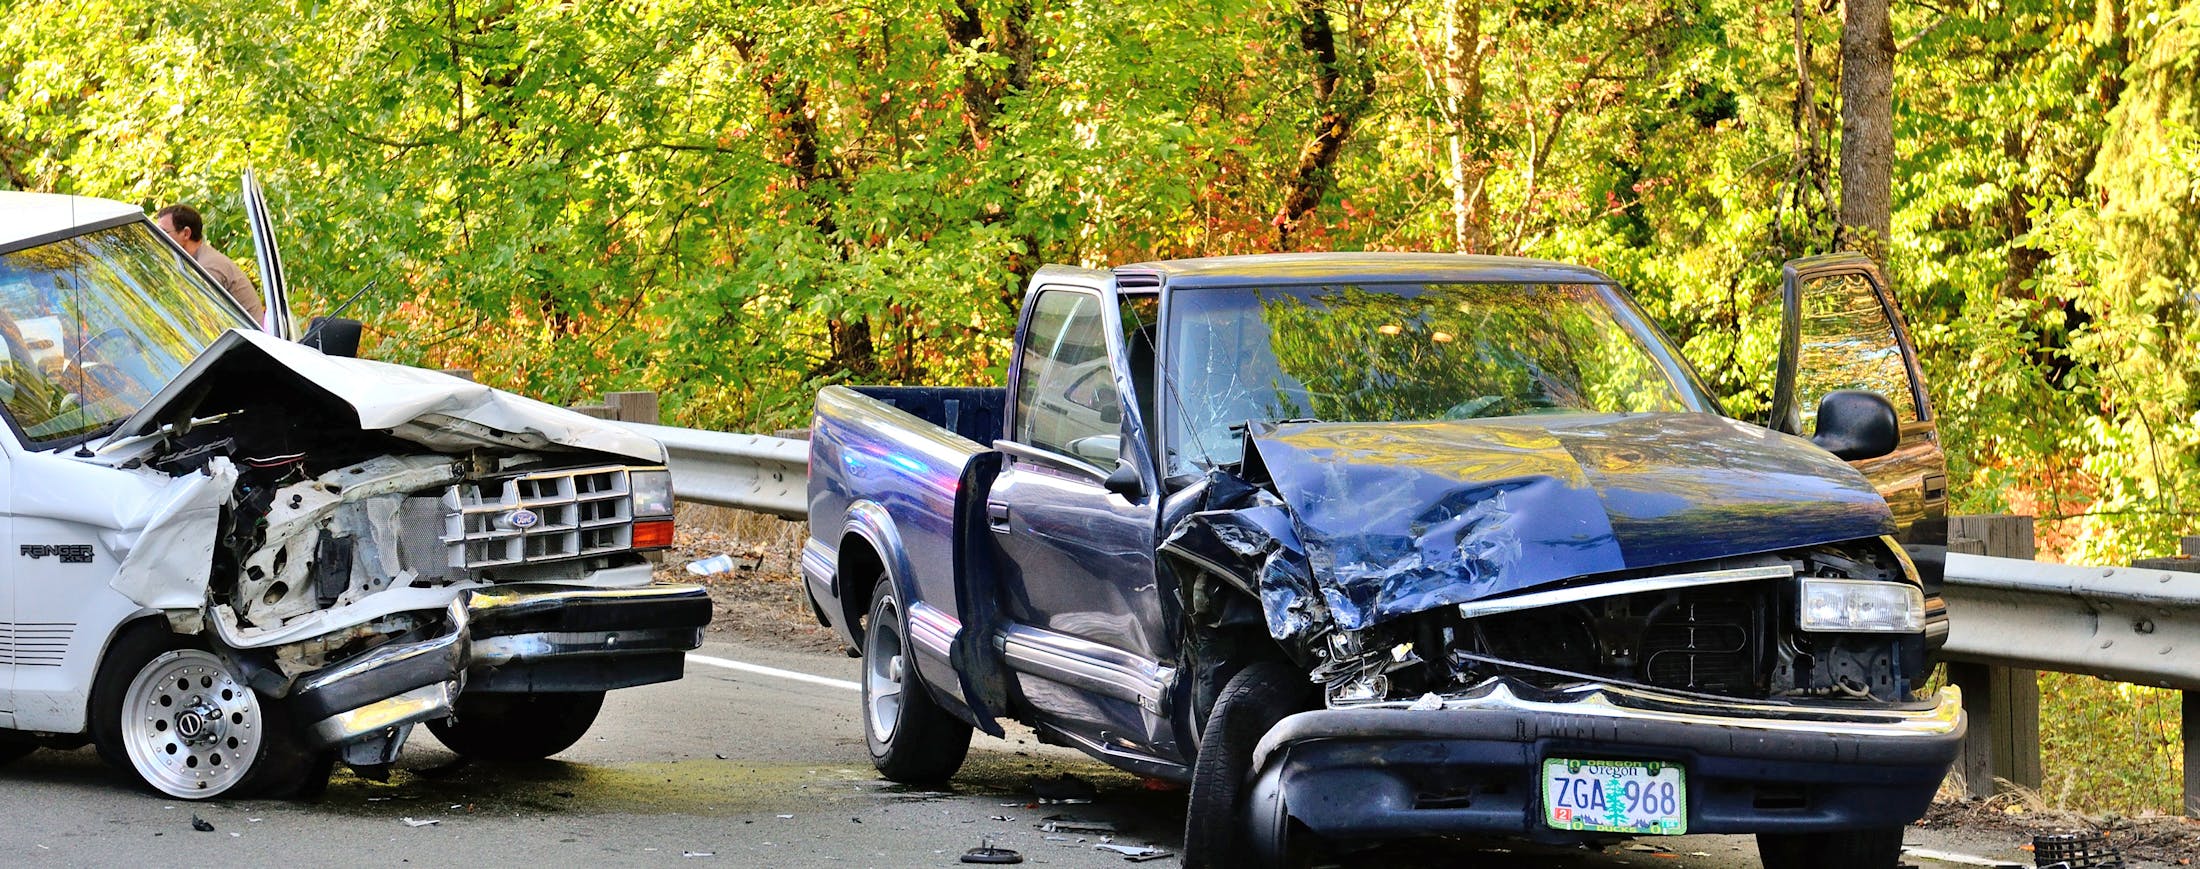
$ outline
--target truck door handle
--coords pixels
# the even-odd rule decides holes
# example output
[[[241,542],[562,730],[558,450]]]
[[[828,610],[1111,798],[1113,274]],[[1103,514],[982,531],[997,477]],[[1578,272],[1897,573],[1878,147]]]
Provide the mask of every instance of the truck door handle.
[[[988,526],[994,533],[1007,534],[1010,529],[1010,508],[1006,502],[989,501],[986,506]]]

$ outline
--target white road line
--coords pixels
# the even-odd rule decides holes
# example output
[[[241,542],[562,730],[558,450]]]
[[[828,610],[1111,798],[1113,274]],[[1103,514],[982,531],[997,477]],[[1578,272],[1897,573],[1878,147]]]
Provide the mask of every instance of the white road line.
[[[2023,864],[2009,861],[1911,846],[1905,846],[1902,851],[1907,856],[1939,862],[1973,866],[1992,867],[1999,869],[2023,869]]]
[[[861,691],[860,683],[851,681],[818,676],[810,674],[758,665],[689,652],[686,656],[688,661],[726,669],[855,691]]]

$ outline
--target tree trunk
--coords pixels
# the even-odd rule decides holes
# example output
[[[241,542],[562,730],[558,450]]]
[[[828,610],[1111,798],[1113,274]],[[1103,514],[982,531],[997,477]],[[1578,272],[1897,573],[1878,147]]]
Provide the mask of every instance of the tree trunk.
[[[1469,142],[1469,135],[1481,121],[1484,87],[1480,73],[1480,0],[1444,0],[1446,36],[1443,55],[1444,79],[1444,107],[1450,163],[1449,181],[1452,199],[1454,249],[1463,252],[1480,252],[1485,245],[1485,220],[1480,208],[1488,163],[1480,149]]]
[[[1342,149],[1368,105],[1374,90],[1374,76],[1360,64],[1352,64],[1350,81],[1346,81],[1347,64],[1338,47],[1338,38],[1325,0],[1300,0],[1300,10],[1305,17],[1299,32],[1300,45],[1316,60],[1315,88],[1321,111],[1315,132],[1303,148],[1287,183],[1284,200],[1275,219],[1276,232],[1274,250],[1290,250],[1291,236],[1299,220],[1316,207],[1333,183],[1333,167]]]
[[[1865,252],[1884,263],[1889,247],[1893,144],[1891,86],[1895,50],[1887,0],[1845,0],[1842,45],[1842,130],[1840,152],[1841,199],[1839,217],[1843,247]]]

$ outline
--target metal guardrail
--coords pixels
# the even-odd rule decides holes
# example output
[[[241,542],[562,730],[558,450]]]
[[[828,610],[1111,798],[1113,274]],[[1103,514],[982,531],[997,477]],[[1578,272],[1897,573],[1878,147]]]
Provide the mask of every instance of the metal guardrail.
[[[1947,557],[1944,596],[1949,607],[1951,631],[1941,655],[1954,660],[2092,675],[2116,680],[2183,690],[2200,690],[2200,574],[2141,568],[2084,567],[1950,552]]]
[[[632,422],[625,423],[629,428],[660,441],[666,448],[676,496],[681,501],[750,510],[790,519],[807,518],[807,471],[808,441],[750,434],[727,433]]]

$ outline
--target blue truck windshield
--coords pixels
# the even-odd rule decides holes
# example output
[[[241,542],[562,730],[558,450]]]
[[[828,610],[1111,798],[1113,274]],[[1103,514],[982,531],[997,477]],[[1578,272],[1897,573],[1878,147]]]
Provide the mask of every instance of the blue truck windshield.
[[[1545,413],[1687,411],[1711,406],[1610,286],[1593,284],[1508,283],[1445,283],[1181,289],[1172,297],[1167,352],[1174,395],[1164,393],[1171,436],[1169,474],[1240,461],[1242,427],[1249,421],[1309,420],[1371,422],[1484,418]]]
[[[227,328],[244,324],[237,313],[221,305],[176,249],[155,237],[151,223],[138,221],[0,255],[0,399],[29,442],[41,445],[99,431],[132,415]]]

